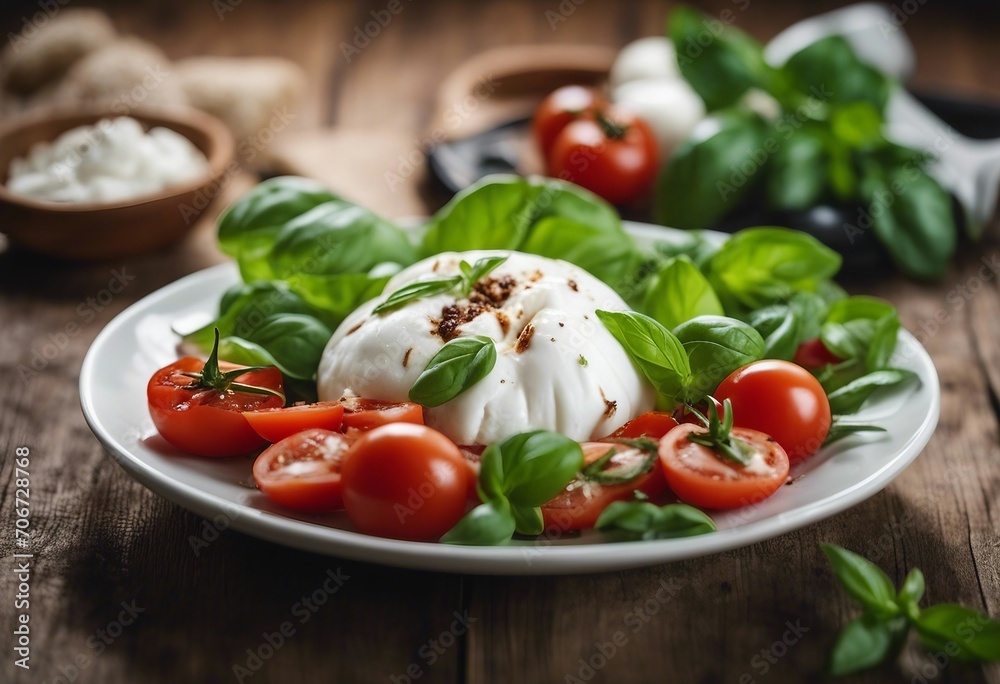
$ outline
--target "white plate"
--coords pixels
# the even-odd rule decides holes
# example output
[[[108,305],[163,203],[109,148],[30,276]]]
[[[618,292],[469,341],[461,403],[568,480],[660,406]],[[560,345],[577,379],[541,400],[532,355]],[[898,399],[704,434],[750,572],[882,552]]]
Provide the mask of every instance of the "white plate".
[[[893,365],[914,370],[921,379],[920,387],[882,394],[873,407],[856,416],[858,422],[874,422],[888,429],[885,435],[851,437],[792,469],[793,483],[759,504],[731,512],[713,515],[720,531],[697,537],[661,541],[604,543],[599,532],[516,542],[504,547],[465,547],[384,539],[352,532],[343,513],[320,516],[298,515],[270,504],[250,483],[252,457],[212,459],[187,456],[172,449],[158,437],[147,412],[145,394],[147,380],[155,370],[175,360],[177,338],[170,329],[209,322],[222,292],[240,278],[234,264],[224,264],[186,277],[142,299],[114,319],[96,338],[83,364],[80,381],[81,405],[90,427],[119,464],[142,485],[176,503],[218,523],[270,541],[320,553],[384,564],[441,571],[489,574],[545,574],[607,571],[656,564],[716,553],[756,543],[821,520],[853,506],[880,491],[916,457],[931,436],[938,420],[940,397],[938,379],[931,359],[911,334],[903,332]],[[676,233],[662,228],[630,223],[629,229],[641,243],[676,239]]]

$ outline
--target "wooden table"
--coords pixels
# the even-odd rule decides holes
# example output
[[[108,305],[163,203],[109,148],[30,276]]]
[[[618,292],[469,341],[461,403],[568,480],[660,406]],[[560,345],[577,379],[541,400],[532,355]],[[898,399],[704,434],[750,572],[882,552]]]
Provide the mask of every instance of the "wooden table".
[[[129,304],[181,276],[219,261],[209,221],[184,243],[157,255],[102,264],[59,265],[11,251],[0,256],[0,516],[7,530],[0,541],[0,623],[4,636],[0,680],[23,682],[222,682],[238,680],[233,667],[247,668],[243,682],[747,682],[816,681],[837,629],[858,612],[834,582],[818,543],[834,542],[867,554],[899,582],[911,566],[924,569],[930,602],[956,601],[1000,616],[1000,449],[997,438],[1000,409],[1000,293],[995,279],[976,281],[981,261],[1000,255],[995,229],[980,245],[966,246],[943,282],[931,287],[888,276],[874,290],[899,305],[905,327],[920,333],[940,372],[944,402],[939,428],[921,458],[886,490],[854,509],[815,526],[740,550],[672,565],[602,575],[534,578],[480,577],[406,571],[302,553],[226,530],[196,553],[189,540],[205,534],[205,521],[143,489],[114,464],[88,430],[78,407],[77,383],[82,357],[100,329]],[[237,55],[279,53],[307,68],[311,89],[298,125],[380,126],[416,136],[427,122],[436,85],[462,59],[487,47],[520,42],[586,42],[616,46],[662,27],[667,3],[562,2],[574,10],[552,31],[544,12],[560,10],[557,2],[413,2],[349,65],[337,46],[384,4],[240,2],[220,21],[211,2],[161,2],[112,5],[119,27],[159,42],[173,58],[202,53]],[[920,56],[916,84],[1000,98],[995,21],[936,3],[919,7],[904,25]],[[34,572],[31,582],[31,673],[14,668],[10,647],[16,579],[12,571],[13,457],[17,446],[30,447]],[[737,22],[763,40],[807,13],[803,2],[754,0]],[[917,681],[928,662],[910,648],[898,666],[857,681]],[[329,570],[351,578],[303,623],[301,601],[323,585]],[[949,664],[933,681],[1000,681],[1000,665],[971,669]],[[49,341],[63,347],[37,376],[23,382],[18,369]],[[106,306],[88,304],[112,279],[114,268],[135,276]],[[16,29],[33,2],[5,9],[4,32]],[[286,621],[295,629],[276,650],[268,646]],[[715,0],[705,10],[717,14],[734,3]]]

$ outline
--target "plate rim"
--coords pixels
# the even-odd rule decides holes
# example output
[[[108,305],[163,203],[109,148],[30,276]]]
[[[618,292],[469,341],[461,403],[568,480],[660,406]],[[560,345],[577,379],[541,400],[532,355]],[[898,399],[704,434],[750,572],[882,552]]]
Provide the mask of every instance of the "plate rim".
[[[236,503],[165,474],[129,451],[102,422],[95,407],[93,374],[102,347],[140,312],[201,280],[236,270],[236,264],[230,261],[188,274],[139,299],[117,315],[97,335],[86,354],[80,371],[79,390],[81,408],[89,428],[116,462],[134,479],[156,494],[207,519],[237,508],[238,513],[229,517],[229,527],[266,541],[321,554],[412,569],[487,575],[540,575],[606,572],[669,563],[733,550],[792,532],[850,509],[882,490],[917,458],[935,430],[940,416],[940,381],[930,355],[909,331],[901,330],[903,339],[916,350],[921,365],[928,367],[929,411],[919,426],[897,450],[898,456],[861,481],[836,494],[783,513],[706,535],[675,540],[629,541],[566,545],[512,545],[496,547],[468,547],[380,538],[288,517],[253,507],[245,502]],[[665,233],[661,226],[623,222],[642,231],[652,228]],[[675,547],[664,557],[669,544]]]

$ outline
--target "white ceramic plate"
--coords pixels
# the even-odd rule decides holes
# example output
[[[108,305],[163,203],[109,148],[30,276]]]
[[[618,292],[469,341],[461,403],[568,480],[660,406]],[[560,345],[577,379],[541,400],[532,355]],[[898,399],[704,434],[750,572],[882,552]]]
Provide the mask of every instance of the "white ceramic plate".
[[[223,291],[240,279],[234,264],[224,264],[186,277],[142,299],[114,319],[96,338],[82,366],[80,385],[82,409],[91,428],[118,463],[137,481],[173,502],[224,525],[270,541],[320,553],[391,565],[442,571],[488,574],[546,574],[609,571],[686,559],[750,545],[821,520],[853,506],[880,491],[916,457],[931,436],[938,420],[940,396],[938,380],[931,359],[911,334],[903,332],[893,364],[917,372],[921,386],[884,394],[854,420],[884,426],[888,433],[850,437],[792,469],[793,481],[767,500],[745,509],[713,515],[720,531],[692,538],[642,542],[605,542],[597,532],[514,542],[510,546],[482,548],[390,540],[355,533],[343,513],[320,516],[299,515],[275,506],[251,486],[252,457],[212,459],[182,455],[159,438],[147,412],[145,394],[147,380],[155,370],[175,360],[177,339],[170,327],[188,328],[210,321]],[[663,228],[632,224],[628,228],[640,243],[677,240],[677,233]]]

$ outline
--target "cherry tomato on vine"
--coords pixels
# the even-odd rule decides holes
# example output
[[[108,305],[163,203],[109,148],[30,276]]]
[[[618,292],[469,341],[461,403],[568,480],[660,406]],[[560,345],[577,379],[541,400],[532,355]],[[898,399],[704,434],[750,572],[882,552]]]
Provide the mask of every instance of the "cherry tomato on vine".
[[[459,448],[444,435],[426,426],[407,423],[395,423],[382,426],[362,434],[347,454],[342,469],[344,506],[353,524],[363,533],[402,539],[436,539],[452,528],[465,513],[469,484],[470,470]]]
[[[548,95],[536,109],[532,122],[532,129],[535,140],[544,157],[547,158],[559,134],[568,124],[581,116],[605,105],[604,100],[594,89],[577,85],[570,85],[559,88]]]
[[[757,430],[771,436],[784,450],[792,463],[800,461],[817,451],[822,445],[832,424],[831,408],[826,393],[817,379],[800,365],[786,361],[770,359],[753,362],[736,370],[720,384],[714,395],[720,401],[731,400],[736,426]]]
[[[550,176],[561,178],[582,186],[614,204],[626,204],[648,194],[659,170],[658,147],[656,138],[647,124],[629,111],[614,106],[610,106],[591,115],[579,118],[568,124],[557,137],[548,158],[548,172]]]
[[[344,456],[351,445],[350,440],[341,433],[329,430],[314,428],[292,435],[267,448],[256,460],[253,467],[253,478],[258,487],[268,498],[281,505],[305,512],[320,513],[343,509],[341,474],[341,468]]]

